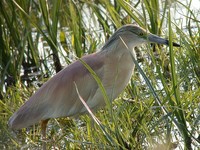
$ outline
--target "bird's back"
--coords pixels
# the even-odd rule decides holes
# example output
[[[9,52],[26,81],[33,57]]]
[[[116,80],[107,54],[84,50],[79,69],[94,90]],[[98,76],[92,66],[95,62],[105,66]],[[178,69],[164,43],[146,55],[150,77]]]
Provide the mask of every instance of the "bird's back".
[[[39,122],[40,120],[44,120],[50,118],[55,118],[59,117],[72,116],[78,113],[84,112],[84,107],[78,97],[74,84],[76,84],[80,93],[84,100],[90,100],[95,94],[98,88],[98,85],[90,73],[83,64],[79,61],[75,61],[75,62],[68,66],[62,70],[49,80],[34,94],[30,98],[18,111],[13,114],[9,121],[9,126],[14,129],[18,129],[26,127],[34,124]],[[103,62],[99,56],[96,56],[99,54],[92,54],[82,58],[97,74],[100,78],[100,72],[102,72],[103,66]],[[93,87],[92,89],[89,87]]]

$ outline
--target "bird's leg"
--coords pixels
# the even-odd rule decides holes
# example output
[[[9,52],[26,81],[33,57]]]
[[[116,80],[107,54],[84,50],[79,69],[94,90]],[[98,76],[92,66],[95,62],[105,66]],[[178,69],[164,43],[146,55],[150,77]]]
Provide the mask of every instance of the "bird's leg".
[[[50,119],[45,119],[47,120],[42,120],[41,123],[41,131],[43,143],[43,150],[46,150],[46,130],[47,124],[49,120]]]

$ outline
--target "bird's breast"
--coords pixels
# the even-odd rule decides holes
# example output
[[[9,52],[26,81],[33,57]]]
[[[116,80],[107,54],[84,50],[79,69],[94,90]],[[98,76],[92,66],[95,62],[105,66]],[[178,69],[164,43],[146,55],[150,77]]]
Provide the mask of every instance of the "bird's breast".
[[[127,85],[132,75],[134,68],[134,64],[132,60],[131,54],[128,50],[118,55],[114,55],[107,58],[105,63],[104,70],[104,74],[103,79],[102,81],[108,94],[110,99],[115,99],[124,89]],[[134,53],[133,56],[135,57]]]

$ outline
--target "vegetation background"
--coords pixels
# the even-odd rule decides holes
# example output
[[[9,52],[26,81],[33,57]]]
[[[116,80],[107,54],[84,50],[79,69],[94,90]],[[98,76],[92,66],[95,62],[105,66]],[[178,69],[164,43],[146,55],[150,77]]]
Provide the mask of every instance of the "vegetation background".
[[[116,29],[125,24],[131,23],[135,23],[155,34],[174,41],[181,44],[180,48],[167,47],[153,44],[141,47],[136,49],[138,63],[142,70],[137,67],[135,72],[129,84],[124,91],[112,104],[112,108],[105,108],[96,112],[95,115],[101,123],[97,125],[94,120],[88,115],[84,115],[77,118],[70,118],[52,119],[49,124],[48,131],[48,149],[176,149],[200,149],[200,29],[199,12],[192,10],[191,5],[194,0],[185,1],[139,0],[65,0],[9,0],[11,1],[0,0],[0,37],[0,149],[41,149],[40,127],[37,125],[18,131],[11,131],[6,124],[10,116],[47,80],[66,65],[87,54],[97,51]],[[200,2],[197,0],[196,6],[200,6]],[[165,114],[162,108],[166,109]],[[149,80],[151,84],[146,84]],[[145,73],[142,77],[141,73]]]

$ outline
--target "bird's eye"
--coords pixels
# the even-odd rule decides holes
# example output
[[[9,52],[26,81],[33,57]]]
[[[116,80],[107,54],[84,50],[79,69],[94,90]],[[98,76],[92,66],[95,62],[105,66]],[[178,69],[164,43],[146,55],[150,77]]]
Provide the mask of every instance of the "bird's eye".
[[[144,35],[143,32],[140,32],[139,35],[142,36]]]

